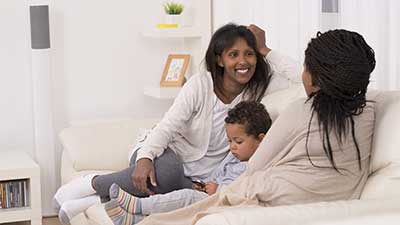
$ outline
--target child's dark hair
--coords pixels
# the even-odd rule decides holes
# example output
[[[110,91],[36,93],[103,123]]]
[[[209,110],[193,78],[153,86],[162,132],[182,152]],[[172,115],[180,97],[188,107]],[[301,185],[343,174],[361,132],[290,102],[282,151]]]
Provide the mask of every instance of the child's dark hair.
[[[214,84],[214,88],[218,90],[222,93],[222,77],[224,73],[224,68],[218,65],[218,56],[222,56],[223,51],[233,46],[235,42],[238,38],[243,38],[247,43],[255,52],[257,60],[255,72],[253,76],[244,89],[244,94],[249,94],[249,100],[257,101],[261,101],[269,84],[271,77],[271,71],[270,67],[264,59],[262,55],[257,51],[256,39],[251,31],[244,26],[242,26],[230,23],[221,27],[213,34],[206,52],[205,60],[207,69],[211,74]]]
[[[307,154],[311,163],[312,163],[308,153],[308,138],[310,130],[311,119],[316,114],[322,135],[323,148],[333,168],[339,172],[334,160],[329,134],[332,129],[335,133],[339,143],[342,144],[342,140],[350,131],[352,136],[355,146],[359,164],[359,168],[361,168],[360,150],[355,136],[354,123],[353,117],[362,113],[363,109],[366,105],[366,93],[369,82],[370,75],[375,67],[375,58],[373,49],[369,46],[361,35],[355,32],[344,30],[334,30],[323,33],[318,32],[316,38],[311,39],[305,52],[305,68],[311,75],[313,85],[319,87],[319,91],[312,93],[308,100],[313,99],[312,106],[312,114],[309,123],[307,134],[306,144]]]
[[[230,124],[239,124],[245,126],[245,132],[249,135],[251,135],[257,138],[260,133],[266,133],[269,129],[271,127],[272,121],[264,105],[261,103],[253,101],[242,101],[233,108],[228,111],[228,115],[225,119],[225,123]]]

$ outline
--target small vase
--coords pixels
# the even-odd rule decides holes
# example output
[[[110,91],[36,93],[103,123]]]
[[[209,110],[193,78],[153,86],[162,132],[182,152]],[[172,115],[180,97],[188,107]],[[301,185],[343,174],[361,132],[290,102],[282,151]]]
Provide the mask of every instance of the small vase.
[[[181,14],[177,15],[174,15],[169,14],[165,15],[165,24],[176,24],[178,28],[182,26],[182,16]]]

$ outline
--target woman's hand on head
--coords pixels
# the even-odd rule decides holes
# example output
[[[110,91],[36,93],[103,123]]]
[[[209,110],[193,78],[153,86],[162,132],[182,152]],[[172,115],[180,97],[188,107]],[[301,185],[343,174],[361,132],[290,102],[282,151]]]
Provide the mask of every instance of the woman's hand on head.
[[[148,188],[147,183],[147,179],[150,178],[150,181],[153,186],[157,186],[155,175],[155,171],[154,166],[152,160],[151,160],[147,158],[142,158],[137,161],[136,166],[132,173],[132,178],[133,184],[138,190],[150,194],[148,195],[153,195],[154,193]]]
[[[250,24],[247,28],[252,32],[256,39],[257,44],[258,52],[264,56],[265,56],[272,50],[266,46],[266,38],[265,31],[259,27],[253,24]]]

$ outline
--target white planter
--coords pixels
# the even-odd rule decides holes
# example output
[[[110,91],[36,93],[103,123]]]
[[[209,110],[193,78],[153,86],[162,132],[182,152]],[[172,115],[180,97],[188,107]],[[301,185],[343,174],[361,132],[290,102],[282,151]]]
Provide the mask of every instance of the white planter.
[[[183,23],[183,18],[181,14],[179,15],[165,15],[164,23],[167,24],[177,24],[178,27],[181,27]]]

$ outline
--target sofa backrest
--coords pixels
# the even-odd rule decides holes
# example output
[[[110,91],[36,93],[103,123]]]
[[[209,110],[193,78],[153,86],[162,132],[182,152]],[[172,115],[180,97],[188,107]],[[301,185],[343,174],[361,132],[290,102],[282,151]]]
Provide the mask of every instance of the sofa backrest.
[[[128,155],[140,132],[155,125],[161,119],[124,119],[122,120],[105,120],[74,123],[70,127],[63,129],[59,135],[60,142],[62,143],[65,152],[70,160],[74,170],[78,172],[85,170],[111,170],[115,171],[123,169],[128,165]],[[267,96],[263,102],[270,113],[273,120],[278,116],[279,112],[297,98],[305,96],[303,88],[300,86],[278,91]]]
[[[372,149],[370,167],[370,174],[361,196],[362,199],[391,198],[398,196],[400,198],[400,191],[398,191],[400,187],[400,91],[373,91],[368,93],[368,98],[375,101],[376,111],[376,121]]]

